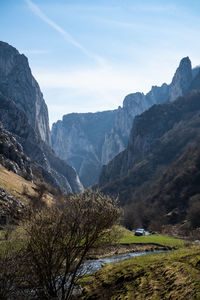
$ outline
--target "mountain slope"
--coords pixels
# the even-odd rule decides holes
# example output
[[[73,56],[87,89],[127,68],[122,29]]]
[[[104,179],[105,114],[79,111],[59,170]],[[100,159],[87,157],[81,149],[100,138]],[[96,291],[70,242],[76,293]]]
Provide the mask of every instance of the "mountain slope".
[[[188,57],[182,59],[170,85],[164,84],[161,87],[153,86],[150,92],[145,95],[142,93],[135,93],[127,95],[123,102],[123,106],[114,111],[89,114],[73,114],[65,115],[62,120],[54,124],[51,132],[52,140],[52,145],[57,155],[75,167],[81,179],[86,187],[95,183],[101,170],[102,165],[106,164],[119,153],[124,150],[127,145],[134,117],[142,113],[154,104],[163,103],[170,99],[172,102],[178,96],[183,95],[188,89],[194,75],[196,75],[196,71],[192,73],[191,63]],[[90,123],[93,119],[91,126],[96,128],[96,138],[91,140],[87,132],[90,128],[85,125]],[[104,127],[105,131],[101,131],[102,127]],[[104,123],[110,126],[103,126]],[[70,124],[66,121],[70,119]],[[98,150],[96,147],[98,144]]]
[[[173,214],[173,222],[177,222],[184,219],[191,198],[200,194],[199,184],[200,174],[200,91],[195,91],[183,97],[179,97],[176,101],[154,106],[140,116],[135,119],[130,137],[129,144],[126,150],[118,155],[112,162],[105,166],[100,178],[99,184],[104,192],[114,194],[118,194],[122,205],[133,203],[145,203],[143,207],[149,207],[158,206],[161,214],[162,208],[166,214],[177,208],[176,219]],[[155,210],[156,215],[159,210]]]

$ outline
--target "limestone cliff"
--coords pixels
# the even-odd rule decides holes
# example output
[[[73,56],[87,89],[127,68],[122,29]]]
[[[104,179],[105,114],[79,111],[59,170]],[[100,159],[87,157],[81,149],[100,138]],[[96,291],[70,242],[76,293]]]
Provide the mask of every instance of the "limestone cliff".
[[[83,114],[74,113],[63,116],[63,120],[53,124],[52,131],[52,146],[57,155],[76,168],[82,183],[87,187],[97,181],[102,166],[101,157],[101,150],[104,142],[105,134],[111,129],[116,112],[117,111],[104,111],[106,112],[88,113]]]
[[[15,48],[4,42],[0,42],[0,92],[5,96],[13,100],[18,107],[25,112],[28,118],[30,123],[36,132],[41,137],[43,141],[50,145],[50,134],[49,125],[48,110],[37,82],[32,75],[31,70],[28,63],[28,59],[24,55],[19,53]]]

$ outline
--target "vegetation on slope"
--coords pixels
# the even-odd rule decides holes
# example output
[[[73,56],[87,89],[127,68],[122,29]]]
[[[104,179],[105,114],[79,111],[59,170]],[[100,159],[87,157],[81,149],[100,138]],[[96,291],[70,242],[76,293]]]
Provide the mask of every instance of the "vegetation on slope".
[[[140,226],[157,230],[161,230],[161,225],[188,223],[184,225],[184,233],[188,234],[190,230],[200,226],[200,222],[197,222],[196,216],[194,223],[192,213],[194,213],[193,205],[200,213],[200,188],[199,184],[200,176],[199,166],[200,158],[200,92],[197,91],[189,95],[180,98],[173,102],[155,106],[137,118],[131,134],[128,148],[123,153],[123,158],[121,162],[117,160],[117,164],[122,169],[127,167],[126,175],[115,180],[102,187],[103,191],[110,194],[118,194],[121,205],[127,206],[125,210],[124,225],[131,229]],[[149,131],[149,126],[153,127],[153,132]],[[110,164],[111,171],[115,161]],[[107,168],[108,173],[109,175],[109,168]]]

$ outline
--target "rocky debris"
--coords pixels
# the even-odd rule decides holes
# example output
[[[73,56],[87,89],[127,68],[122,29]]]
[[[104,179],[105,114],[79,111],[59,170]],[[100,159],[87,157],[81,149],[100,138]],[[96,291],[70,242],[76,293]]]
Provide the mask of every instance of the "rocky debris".
[[[48,110],[37,82],[33,76],[29,67],[28,60],[24,55],[19,53],[15,48],[4,42],[0,42],[0,92],[5,96],[13,100],[20,110],[23,110],[26,114],[32,127],[41,138],[44,141],[48,144],[50,144],[50,134],[49,125]]]
[[[22,201],[23,200],[17,199],[16,199],[9,193],[5,190],[1,188],[0,189],[0,226],[3,226],[9,223],[10,224],[18,224],[18,223],[23,212],[25,208],[25,206]]]
[[[22,146],[18,143],[15,137],[5,130],[4,129],[1,123],[0,124],[0,163],[7,169],[23,177],[28,180],[32,180],[33,176],[30,164],[30,159],[24,154]]]

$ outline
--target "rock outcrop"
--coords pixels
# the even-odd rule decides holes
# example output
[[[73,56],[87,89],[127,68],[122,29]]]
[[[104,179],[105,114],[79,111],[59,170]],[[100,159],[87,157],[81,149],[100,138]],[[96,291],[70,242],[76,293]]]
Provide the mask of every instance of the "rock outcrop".
[[[153,86],[150,92],[145,95],[142,93],[136,93],[130,94],[124,98],[123,106],[112,112],[101,112],[102,118],[98,118],[99,114],[84,114],[71,114],[63,116],[63,121],[59,121],[53,125],[51,134],[52,138],[52,146],[57,155],[75,167],[85,187],[94,184],[98,177],[101,167],[111,161],[115,156],[126,148],[128,141],[134,118],[142,113],[155,104],[160,104],[169,100],[173,101],[178,97],[186,93],[189,88],[193,77],[197,75],[198,71],[196,68],[192,73],[191,63],[188,57],[182,59],[170,85],[164,83],[161,87]],[[91,117],[93,121],[91,126],[96,128],[96,138],[91,141],[87,134],[88,127],[84,124],[89,124]],[[97,128],[102,128],[104,122],[107,123],[109,118],[109,126],[105,126],[103,132]],[[70,120],[70,123],[65,120]]]
[[[33,178],[31,167],[30,159],[24,154],[22,146],[18,143],[15,137],[3,128],[2,124],[0,122],[0,164],[1,164],[7,169],[23,177],[28,180],[32,180]]]
[[[186,57],[182,59],[178,68],[174,76],[171,84],[170,85],[170,95],[169,99],[170,101],[174,101],[177,97],[184,95],[188,90],[191,84],[193,78],[192,71],[191,62],[189,58],[190,57]]]
[[[16,199],[9,193],[5,190],[1,188],[0,189],[0,228],[5,225],[9,223],[14,225],[18,224],[19,221],[21,216],[25,209],[25,206],[22,200],[18,199]]]
[[[28,118],[31,125],[44,142],[50,145],[50,134],[49,125],[48,110],[37,82],[32,75],[31,70],[28,63],[28,59],[24,55],[19,53],[15,48],[6,43],[0,41],[0,92],[5,96],[15,102],[18,108],[19,108],[25,112]]]

